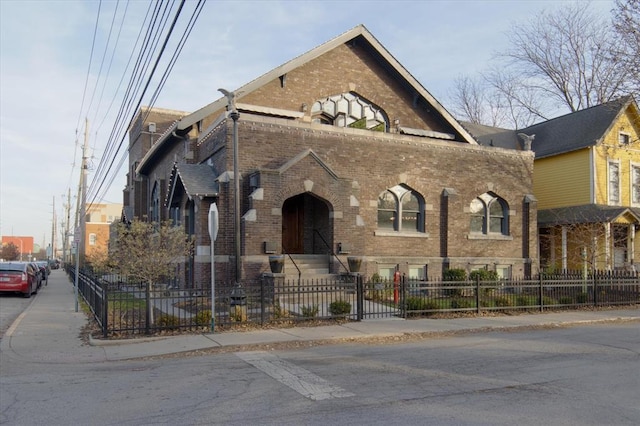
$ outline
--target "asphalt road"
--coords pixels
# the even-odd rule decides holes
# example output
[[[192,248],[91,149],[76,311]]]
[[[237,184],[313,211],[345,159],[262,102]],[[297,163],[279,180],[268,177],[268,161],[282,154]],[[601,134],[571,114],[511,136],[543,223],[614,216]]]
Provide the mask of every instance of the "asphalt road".
[[[640,425],[640,328],[635,321],[512,332],[492,332],[426,339],[411,343],[361,344],[354,343],[313,347],[297,350],[222,353],[197,356],[80,364],[31,362],[5,357],[0,363],[0,423],[10,425],[156,425],[160,424],[309,425],[345,424],[360,425],[404,424],[409,425]]]
[[[37,295],[32,295],[30,299],[25,298],[21,295],[10,293],[0,293],[0,338],[2,338],[15,319],[23,312]]]

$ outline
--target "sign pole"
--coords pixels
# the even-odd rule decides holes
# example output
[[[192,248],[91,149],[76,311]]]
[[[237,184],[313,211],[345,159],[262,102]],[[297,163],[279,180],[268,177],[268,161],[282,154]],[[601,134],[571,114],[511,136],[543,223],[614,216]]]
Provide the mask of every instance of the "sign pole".
[[[79,227],[76,227],[74,235],[74,244],[76,252],[75,265],[74,290],[75,308],[75,312],[79,312],[79,296],[78,292],[79,280],[79,250],[80,232],[81,232]]]
[[[215,202],[210,205],[208,216],[208,228],[210,239],[211,267],[211,332],[215,333],[215,273],[214,250],[214,243],[217,238],[219,223],[217,206]]]

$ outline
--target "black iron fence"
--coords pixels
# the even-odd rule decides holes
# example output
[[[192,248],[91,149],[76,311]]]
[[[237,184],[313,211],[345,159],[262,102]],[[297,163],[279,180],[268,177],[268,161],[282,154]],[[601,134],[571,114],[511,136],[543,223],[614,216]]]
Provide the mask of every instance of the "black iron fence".
[[[243,281],[241,286],[216,285],[212,311],[211,289],[179,289],[164,285],[151,286],[144,283],[128,281],[119,276],[81,272],[78,278],[78,290],[91,310],[105,337],[142,335],[183,331],[208,332],[243,323],[260,324],[333,319],[358,320],[371,318],[428,316],[446,312],[469,312],[523,310],[570,309],[589,306],[631,305],[640,303],[640,276],[636,273],[594,273],[585,278],[578,274],[541,275],[535,279],[519,279],[492,281],[423,281],[402,277],[398,280],[368,280],[359,275],[344,275],[334,279],[310,280],[297,279],[289,280],[267,277],[254,281]],[[74,269],[68,269],[69,277],[74,280]]]

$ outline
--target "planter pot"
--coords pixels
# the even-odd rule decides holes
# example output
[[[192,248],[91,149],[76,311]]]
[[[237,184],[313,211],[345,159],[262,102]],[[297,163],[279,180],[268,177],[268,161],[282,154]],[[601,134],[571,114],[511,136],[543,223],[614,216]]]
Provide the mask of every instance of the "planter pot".
[[[362,261],[362,257],[358,256],[348,256],[347,259],[350,272],[355,273],[360,272]]]
[[[282,273],[284,265],[284,261],[285,261],[284,255],[272,255],[274,256],[269,256],[269,261],[270,269],[272,273]]]

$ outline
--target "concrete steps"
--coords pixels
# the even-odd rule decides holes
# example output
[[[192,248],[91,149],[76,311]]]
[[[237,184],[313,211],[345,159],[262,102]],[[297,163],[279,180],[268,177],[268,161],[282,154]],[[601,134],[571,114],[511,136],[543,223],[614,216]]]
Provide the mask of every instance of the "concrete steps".
[[[307,279],[312,279],[324,277],[329,278],[333,276],[329,271],[329,262],[330,256],[326,254],[315,255],[299,254],[292,254],[291,257],[285,256],[284,272],[287,277],[298,277],[298,269],[300,270],[301,276]]]

